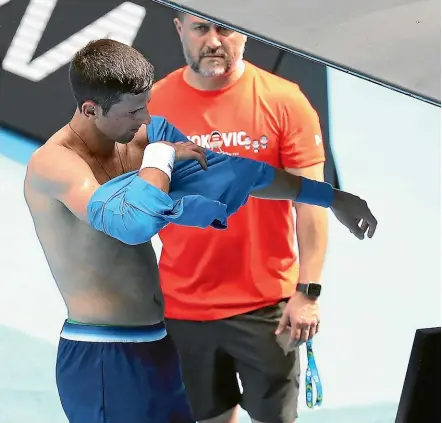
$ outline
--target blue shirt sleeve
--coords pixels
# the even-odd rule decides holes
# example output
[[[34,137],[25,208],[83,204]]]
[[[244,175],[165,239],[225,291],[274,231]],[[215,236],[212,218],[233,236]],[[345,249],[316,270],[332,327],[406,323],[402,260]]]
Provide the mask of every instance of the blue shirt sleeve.
[[[189,226],[205,228],[211,225],[215,227],[222,227],[226,219],[226,207],[221,203],[210,200],[200,196],[187,195],[175,201],[162,191],[139,177],[138,172],[134,171],[112,179],[103,185],[94,193],[87,207],[87,214],[89,223],[92,227],[129,245],[135,245],[147,242],[156,234],[169,223],[178,221]],[[196,218],[191,219],[192,213],[198,207],[199,212]]]
[[[251,192],[265,187],[272,183],[274,178],[274,168],[268,164],[249,159],[220,154],[205,149],[208,162],[208,170],[204,171],[197,162],[192,160],[175,163],[170,187],[169,196],[174,200],[178,200],[187,195],[195,195],[226,206],[226,218],[237,211],[240,207],[246,203]],[[163,117],[153,116],[150,124],[147,129],[149,142],[165,141],[172,142],[186,142],[190,140]],[[194,209],[189,210],[173,222],[177,224],[187,224],[187,219],[192,220],[202,211],[195,198]],[[222,227],[227,222],[223,222]]]
[[[169,195],[140,178],[137,171],[124,174],[105,183],[92,196],[87,209],[88,220],[91,226],[127,244],[134,245],[146,242],[169,223],[204,228],[210,226],[220,229],[227,228],[227,218],[245,204],[251,191],[264,187],[271,183],[274,177],[274,169],[266,164],[247,159],[218,154],[206,150],[209,167],[207,171],[202,170],[198,162],[189,160],[176,163],[172,175]],[[149,142],[165,141],[174,142],[186,141],[186,137],[163,118],[153,117],[148,129]]]

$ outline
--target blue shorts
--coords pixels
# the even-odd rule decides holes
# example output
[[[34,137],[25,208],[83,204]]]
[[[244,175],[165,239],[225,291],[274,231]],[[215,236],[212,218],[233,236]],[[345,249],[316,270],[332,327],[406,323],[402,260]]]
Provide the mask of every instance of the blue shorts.
[[[56,369],[56,380],[61,403],[70,423],[194,423],[182,380],[179,358],[174,345],[166,332],[164,323],[142,327],[130,328],[73,324],[65,321],[62,331],[58,349]]]

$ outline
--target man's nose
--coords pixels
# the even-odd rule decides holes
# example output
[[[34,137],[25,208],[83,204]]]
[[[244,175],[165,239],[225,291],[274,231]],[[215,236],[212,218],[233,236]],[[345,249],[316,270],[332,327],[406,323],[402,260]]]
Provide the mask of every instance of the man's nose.
[[[222,44],[221,45],[220,37],[217,30],[215,28],[211,28],[208,32],[207,35],[206,44],[210,49],[215,50],[219,48]]]
[[[151,121],[151,117],[149,112],[146,107],[145,112],[141,118],[142,118],[142,120],[141,124],[149,125]]]

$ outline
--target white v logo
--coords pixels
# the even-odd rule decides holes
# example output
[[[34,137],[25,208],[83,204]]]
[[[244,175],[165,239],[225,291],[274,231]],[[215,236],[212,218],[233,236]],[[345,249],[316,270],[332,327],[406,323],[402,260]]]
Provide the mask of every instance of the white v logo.
[[[69,62],[76,51],[80,49],[92,40],[102,38],[111,38],[131,46],[146,15],[145,8],[130,2],[125,2],[40,56],[32,60],[45,29],[58,0],[31,0],[27,8],[5,57],[2,65],[5,70],[33,81],[40,81]],[[0,6],[10,1],[11,0],[0,0]]]

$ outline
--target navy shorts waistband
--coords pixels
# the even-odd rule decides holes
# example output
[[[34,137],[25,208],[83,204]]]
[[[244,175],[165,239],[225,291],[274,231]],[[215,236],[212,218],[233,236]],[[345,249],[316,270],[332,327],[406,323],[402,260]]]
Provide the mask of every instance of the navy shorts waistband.
[[[65,321],[60,335],[63,339],[75,341],[92,342],[105,342],[133,343],[152,342],[160,340],[166,337],[167,333],[165,323],[161,322],[153,325],[131,327],[109,326],[104,326],[84,324],[75,324]]]

